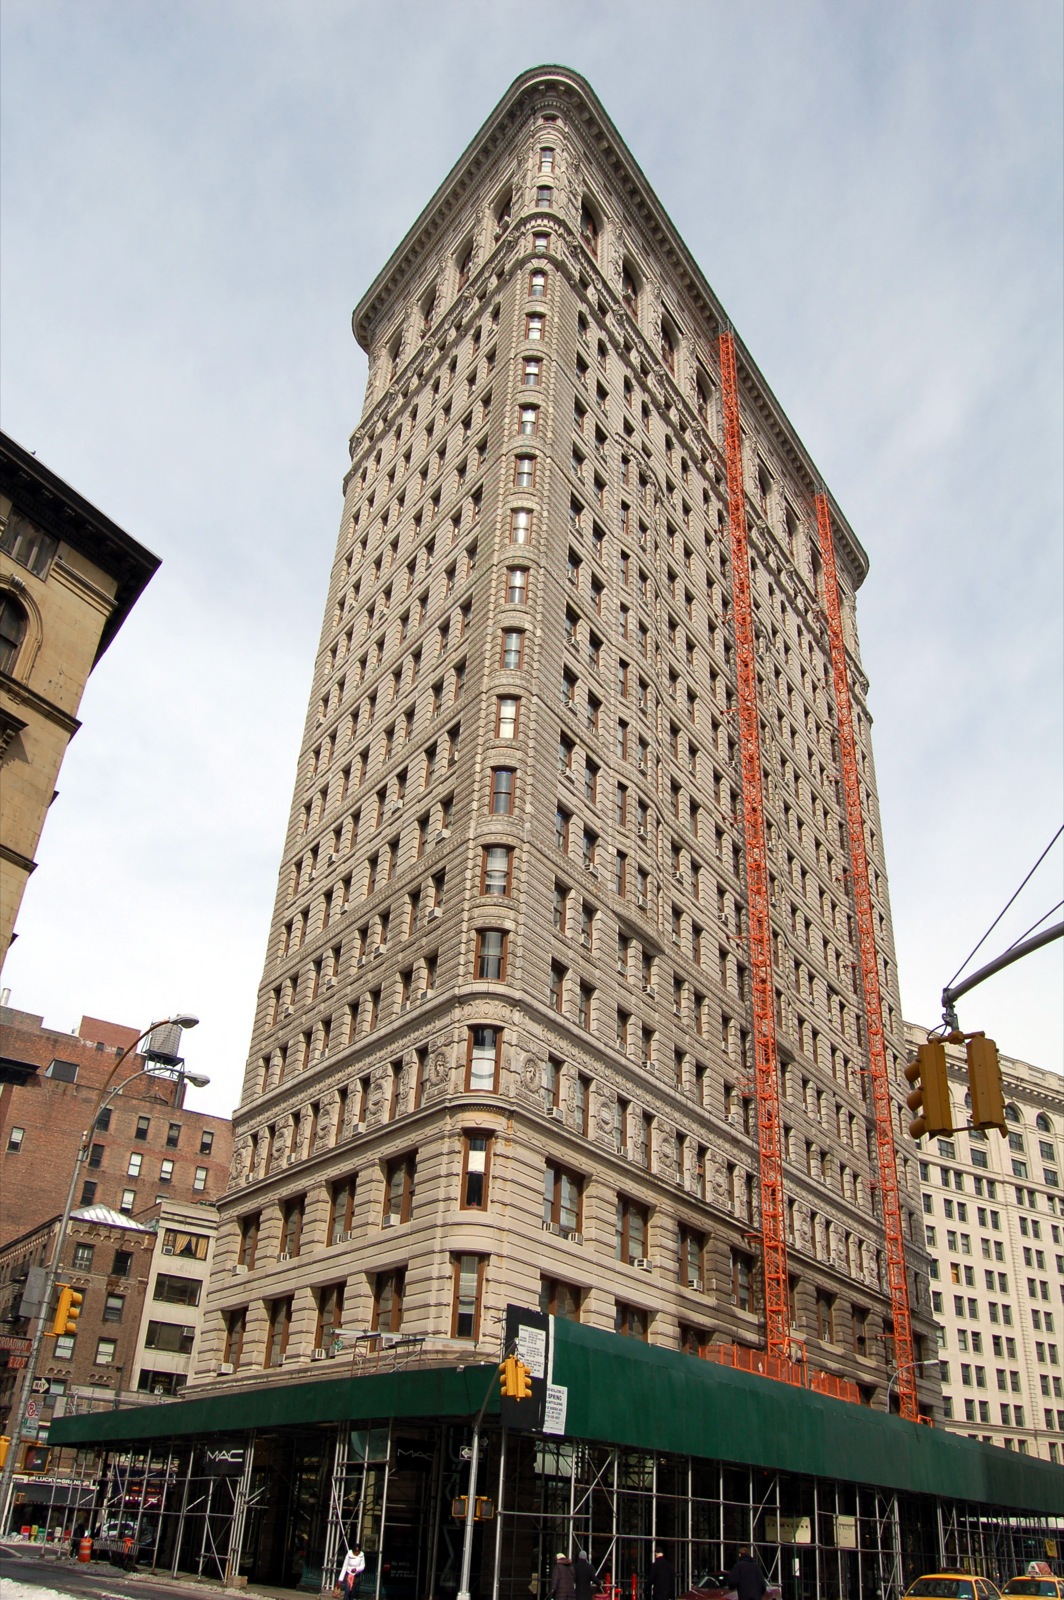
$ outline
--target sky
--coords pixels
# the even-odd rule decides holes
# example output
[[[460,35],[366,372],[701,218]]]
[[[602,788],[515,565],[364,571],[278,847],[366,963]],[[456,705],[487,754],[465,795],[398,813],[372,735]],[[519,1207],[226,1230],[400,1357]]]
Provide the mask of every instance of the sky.
[[[181,1009],[202,1019],[186,1040],[188,1065],[213,1081],[188,1103],[226,1114],[239,1097],[341,502],[348,438],[360,416],[366,363],[350,332],[350,311],[514,77],[541,62],[564,63],[589,79],[782,404],[871,558],[859,608],[905,1018],[935,1025],[941,991],[1055,835],[1062,812],[1062,8],[1052,0],[656,0],[431,0],[5,0],[0,10],[0,417],[2,427],[164,563],[88,683],[3,977],[14,1005],[65,1031],[85,1013],[140,1026]],[[974,991],[959,1007],[962,1027],[987,1029],[1006,1054],[1061,1071],[1061,940]],[[1060,842],[975,960],[997,955],[1062,899]]]

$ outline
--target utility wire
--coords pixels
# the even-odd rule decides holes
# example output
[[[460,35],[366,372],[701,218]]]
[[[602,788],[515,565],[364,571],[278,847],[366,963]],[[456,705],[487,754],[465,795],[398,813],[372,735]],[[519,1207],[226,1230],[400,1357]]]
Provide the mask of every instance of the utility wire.
[[[1064,825],[1062,825],[1046,847],[1023,881],[970,953],[961,964],[946,988],[951,988],[961,973],[979,950],[1013,904],[1064,831]]]
[[[1030,935],[1050,916],[1064,907],[1063,899],[1041,917],[1023,934],[1018,937],[1003,953],[1007,954]]]

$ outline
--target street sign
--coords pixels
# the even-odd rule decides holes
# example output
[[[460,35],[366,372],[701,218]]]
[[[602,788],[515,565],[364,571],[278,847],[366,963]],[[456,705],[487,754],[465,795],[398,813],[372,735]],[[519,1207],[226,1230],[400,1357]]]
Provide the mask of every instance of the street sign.
[[[36,1378],[32,1384],[32,1392],[38,1394],[46,1394],[50,1386],[48,1378]]]
[[[5,1334],[0,1334],[0,1350],[24,1353],[28,1353],[31,1346],[31,1340],[27,1338]]]
[[[25,1413],[26,1420],[34,1420],[38,1418],[40,1413],[40,1403],[36,1400],[32,1399],[27,1402]]]

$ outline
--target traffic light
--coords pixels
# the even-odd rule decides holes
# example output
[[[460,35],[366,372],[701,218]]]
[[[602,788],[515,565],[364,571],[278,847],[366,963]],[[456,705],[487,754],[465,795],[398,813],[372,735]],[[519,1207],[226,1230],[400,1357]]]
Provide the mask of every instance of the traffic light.
[[[509,1356],[500,1364],[499,1371],[501,1396],[508,1398],[520,1400],[532,1397],[531,1377],[529,1369],[514,1356]]]
[[[77,1330],[77,1323],[84,1297],[82,1293],[67,1285],[61,1285],[59,1300],[50,1332],[53,1336],[74,1335]]]
[[[1006,1131],[1001,1073],[996,1043],[980,1032],[966,1039],[966,1051],[971,1103],[971,1124],[979,1130],[995,1126],[1003,1135]]]
[[[8,1450],[10,1446],[10,1437],[5,1435],[0,1435],[0,1469],[4,1466],[6,1462]]]
[[[926,1134],[937,1135],[953,1133],[945,1046],[941,1041],[929,1040],[918,1047],[917,1058],[905,1068],[904,1076],[914,1086],[906,1101],[907,1107],[916,1114],[908,1126],[911,1136],[918,1140]]]

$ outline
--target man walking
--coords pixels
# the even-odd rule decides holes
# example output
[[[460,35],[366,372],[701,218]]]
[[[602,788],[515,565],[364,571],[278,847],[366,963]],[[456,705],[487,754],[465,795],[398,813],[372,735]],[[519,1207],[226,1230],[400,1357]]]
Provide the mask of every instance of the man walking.
[[[725,1581],[736,1589],[737,1600],[762,1600],[768,1585],[750,1551],[749,1547],[743,1545],[739,1550],[738,1559],[726,1576]]]
[[[592,1600],[595,1593],[595,1583],[594,1570],[585,1550],[579,1550],[577,1559],[573,1565],[573,1572],[575,1587],[575,1600]]]
[[[656,1550],[649,1575],[648,1590],[648,1600],[675,1600],[675,1571],[661,1550]]]

